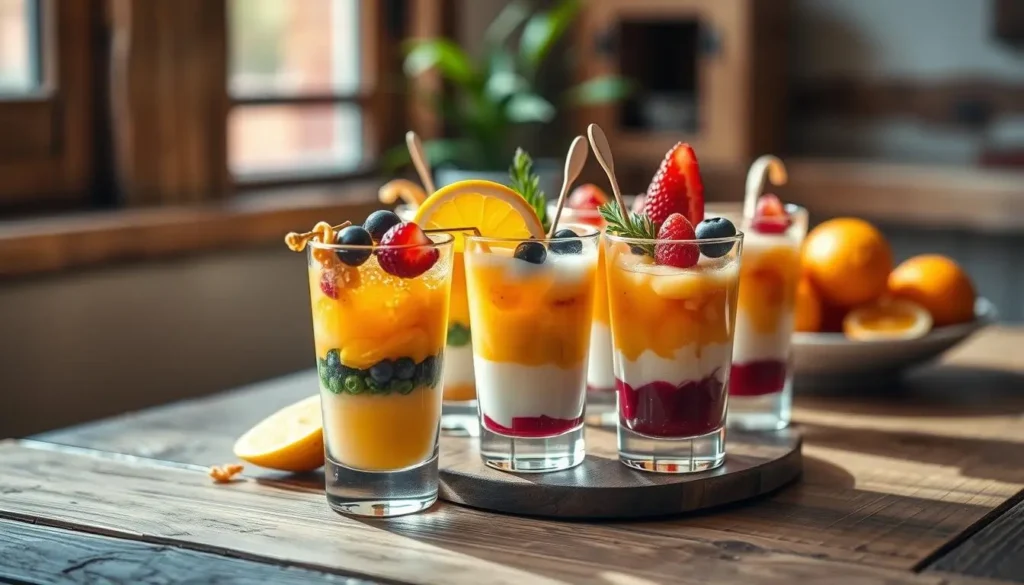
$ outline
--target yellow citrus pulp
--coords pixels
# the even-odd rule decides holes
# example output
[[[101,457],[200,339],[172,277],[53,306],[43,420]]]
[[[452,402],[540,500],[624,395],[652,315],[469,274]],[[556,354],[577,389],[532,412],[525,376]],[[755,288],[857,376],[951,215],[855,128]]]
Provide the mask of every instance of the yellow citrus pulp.
[[[843,331],[848,338],[860,341],[870,341],[912,339],[926,335],[931,329],[933,321],[928,311],[920,305],[910,301],[895,299],[884,299],[877,302],[854,309],[843,319]]]
[[[324,464],[324,446],[322,432],[322,422],[319,396],[313,396],[281,409],[256,425],[239,438],[234,446],[234,454],[243,460],[262,467],[286,471],[298,472],[309,471],[319,468]]]

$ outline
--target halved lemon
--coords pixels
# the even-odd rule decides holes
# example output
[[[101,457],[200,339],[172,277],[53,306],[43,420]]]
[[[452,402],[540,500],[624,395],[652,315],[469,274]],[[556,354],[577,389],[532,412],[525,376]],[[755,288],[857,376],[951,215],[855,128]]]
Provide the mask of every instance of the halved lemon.
[[[919,304],[904,300],[884,299],[880,301],[851,310],[843,319],[843,332],[850,339],[860,341],[905,340],[925,336],[932,328],[933,320],[929,312]]]
[[[545,234],[541,223],[535,211],[520,194],[501,184],[483,180],[467,180],[457,182],[440,189],[430,196],[420,205],[414,221],[424,229],[450,229],[476,227],[484,237],[500,238],[544,238]],[[463,237],[455,237],[456,252],[463,250]]]
[[[324,449],[320,400],[320,396],[313,396],[283,408],[260,422],[240,437],[234,445],[234,454],[241,459],[258,466],[278,470],[296,472],[311,471],[324,465]]]
[[[413,182],[406,179],[395,179],[387,183],[380,188],[378,192],[378,198],[380,202],[390,205],[395,203],[400,199],[405,203],[414,207],[419,206],[428,197],[423,188]]]

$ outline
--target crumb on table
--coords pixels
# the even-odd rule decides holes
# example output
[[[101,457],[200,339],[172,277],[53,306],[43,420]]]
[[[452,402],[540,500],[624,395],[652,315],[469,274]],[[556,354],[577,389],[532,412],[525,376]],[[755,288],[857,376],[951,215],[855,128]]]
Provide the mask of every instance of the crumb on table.
[[[227,483],[232,481],[236,475],[240,474],[243,470],[244,466],[240,464],[227,464],[220,466],[212,466],[209,470],[209,476],[217,483]]]

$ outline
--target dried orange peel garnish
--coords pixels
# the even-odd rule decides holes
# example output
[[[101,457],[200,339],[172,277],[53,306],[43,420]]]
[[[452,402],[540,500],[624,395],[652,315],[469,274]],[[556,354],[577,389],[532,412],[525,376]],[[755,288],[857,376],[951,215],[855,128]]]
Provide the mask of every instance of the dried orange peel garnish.
[[[209,470],[209,476],[213,479],[215,483],[228,483],[234,480],[235,477],[243,471],[244,466],[240,464],[227,464],[220,466],[212,466]]]
[[[327,245],[335,244],[336,231],[351,225],[350,220],[336,226],[332,226],[328,223],[322,221],[317,223],[311,231],[303,233],[291,232],[285,236],[285,244],[293,252],[303,252],[310,241],[315,241]],[[312,251],[314,259],[324,265],[332,263],[335,256],[329,250],[318,248]]]

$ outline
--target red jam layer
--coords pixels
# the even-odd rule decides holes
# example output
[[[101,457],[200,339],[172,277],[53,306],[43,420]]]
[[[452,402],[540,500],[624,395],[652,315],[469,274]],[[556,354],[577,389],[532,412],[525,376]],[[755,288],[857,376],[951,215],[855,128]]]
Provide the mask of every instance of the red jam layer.
[[[729,381],[729,395],[734,396],[761,396],[782,391],[786,382],[787,372],[787,362],[779,360],[764,360],[738,364],[732,364]]]
[[[511,437],[534,438],[550,438],[572,430],[580,426],[583,422],[583,416],[572,419],[559,419],[546,416],[532,417],[513,417],[511,428],[503,426],[484,414],[483,419],[483,426],[492,432]]]
[[[726,412],[726,393],[722,382],[714,374],[699,381],[687,381],[678,385],[663,381],[657,381],[635,388],[617,379],[620,423],[634,432],[653,437],[676,438],[696,437],[710,433],[722,427]]]

